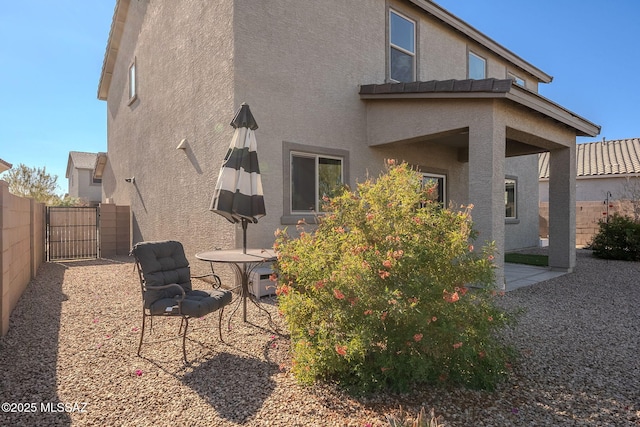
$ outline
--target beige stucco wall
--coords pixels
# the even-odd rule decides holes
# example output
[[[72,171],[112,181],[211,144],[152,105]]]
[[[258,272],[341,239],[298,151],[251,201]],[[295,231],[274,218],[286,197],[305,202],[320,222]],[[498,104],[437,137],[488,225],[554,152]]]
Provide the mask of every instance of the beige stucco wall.
[[[624,188],[627,181],[627,177],[621,177],[608,175],[606,176],[584,177],[578,177],[576,180],[576,201],[598,201],[602,202],[607,199],[607,192],[610,192],[609,200],[617,200],[625,198],[625,192]],[[549,181],[547,179],[539,181],[540,202],[548,202],[549,194]]]
[[[232,134],[231,121],[235,106],[233,100],[234,77],[233,70],[233,4],[228,1],[215,2],[195,0],[177,2],[140,0],[131,3],[108,97],[108,161],[103,180],[105,198],[111,198],[115,204],[132,206],[133,241],[173,239],[182,241],[191,260],[196,252],[217,246],[234,247],[233,228],[224,218],[207,211],[220,165],[227,150]],[[129,104],[127,77],[128,67],[136,59],[138,99]],[[186,138],[187,150],[176,150],[177,145]],[[135,177],[135,183],[124,182],[127,177]],[[207,266],[192,262],[195,268]]]
[[[69,195],[72,197],[82,198],[92,202],[100,202],[102,197],[102,186],[93,182],[93,170],[85,169],[72,168],[72,175],[69,182]]]
[[[365,106],[360,100],[358,94],[360,84],[384,80],[385,67],[384,32],[385,21],[384,2],[370,1],[357,3],[340,1],[306,2],[304,7],[292,8],[288,1],[259,2],[237,1],[236,6],[235,25],[236,54],[235,61],[236,84],[235,103],[248,102],[261,128],[256,131],[267,213],[258,225],[250,225],[249,242],[255,245],[266,245],[273,240],[273,231],[284,226],[281,221],[284,195],[282,149],[285,142],[300,144],[310,147],[323,147],[348,150],[350,154],[349,164],[351,185],[365,176],[367,171],[376,174],[383,168],[384,154],[367,149],[365,133]],[[362,22],[368,22],[367,26],[353,25],[354,15]]]

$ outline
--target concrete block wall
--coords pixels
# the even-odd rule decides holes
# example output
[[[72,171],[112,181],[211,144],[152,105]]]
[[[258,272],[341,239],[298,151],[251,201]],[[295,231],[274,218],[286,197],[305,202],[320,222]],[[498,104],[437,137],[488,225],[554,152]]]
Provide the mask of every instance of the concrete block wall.
[[[589,245],[595,235],[599,230],[599,220],[606,220],[607,214],[612,215],[616,213],[633,216],[633,211],[630,202],[624,201],[610,201],[607,212],[607,205],[601,201],[578,201],[576,204],[576,246],[584,246]],[[544,238],[548,237],[549,211],[549,202],[541,202],[539,206],[539,236]]]
[[[130,206],[120,206],[113,204],[102,203],[100,206],[100,256],[105,257],[116,255],[127,255],[131,248]]]
[[[46,209],[44,205],[29,198],[18,197],[10,193],[8,183],[0,180],[0,337],[8,332],[10,315],[30,281],[36,276],[38,269],[45,259],[45,233]],[[102,204],[101,209],[101,256],[128,255],[131,246],[130,227],[130,208],[126,206],[117,206],[113,204]]]
[[[19,197],[9,193],[8,182],[0,181],[0,302],[0,333],[2,337],[8,332],[10,315],[22,294],[44,260],[44,234],[45,208],[43,204],[37,203],[32,199]]]

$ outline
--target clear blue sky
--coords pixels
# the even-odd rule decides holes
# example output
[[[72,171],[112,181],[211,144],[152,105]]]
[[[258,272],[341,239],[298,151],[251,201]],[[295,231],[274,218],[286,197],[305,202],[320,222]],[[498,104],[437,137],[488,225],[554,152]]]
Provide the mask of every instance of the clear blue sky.
[[[4,2],[0,10],[0,158],[15,165],[23,163],[31,167],[46,167],[49,173],[57,175],[61,194],[67,191],[68,185],[65,175],[69,151],[106,152],[106,102],[97,100],[97,88],[113,12],[115,0],[22,0]],[[538,0],[529,2],[517,0],[435,0],[440,5],[554,78],[552,83],[540,86],[540,94],[603,127],[599,137],[578,141],[640,137],[640,85],[637,81],[640,70],[640,44],[637,32],[640,19],[640,0]]]
[[[97,100],[97,89],[115,4],[115,0],[20,0],[2,2],[0,9],[0,158],[14,165],[22,163],[30,167],[46,167],[48,173],[58,175],[58,185],[62,194],[68,191],[68,182],[65,176],[69,151],[106,152],[106,102]]]

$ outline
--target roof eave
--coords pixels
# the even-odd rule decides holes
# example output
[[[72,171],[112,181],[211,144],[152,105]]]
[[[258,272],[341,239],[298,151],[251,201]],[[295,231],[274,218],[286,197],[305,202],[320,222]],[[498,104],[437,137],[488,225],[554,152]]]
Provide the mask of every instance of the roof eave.
[[[106,100],[108,95],[114,68],[121,41],[125,23],[130,3],[130,0],[116,0],[115,8],[108,40],[99,83],[97,96],[99,100]]]
[[[379,100],[390,99],[471,99],[506,98],[507,93],[475,92],[431,92],[427,93],[391,93],[369,94],[360,94],[360,99],[365,100],[370,100],[381,99]]]
[[[93,170],[93,178],[97,179],[101,179],[103,175],[107,160],[108,154],[104,152],[99,152],[96,157],[96,161]]]
[[[65,176],[67,179],[71,176],[71,172],[73,163],[73,157],[71,152],[70,151],[68,158],[68,159]]]
[[[537,93],[521,87],[517,85],[513,85],[512,89],[506,94],[506,98],[532,109],[569,126],[576,130],[576,136],[584,136],[595,137],[602,131],[600,126],[580,116],[560,105],[542,96]]]
[[[4,172],[12,168],[12,164],[0,159],[0,173]]]
[[[535,77],[542,83],[552,83],[553,77],[533,65],[498,43],[475,28],[438,5],[430,1],[422,0],[407,0],[410,2],[467,37],[476,42]]]

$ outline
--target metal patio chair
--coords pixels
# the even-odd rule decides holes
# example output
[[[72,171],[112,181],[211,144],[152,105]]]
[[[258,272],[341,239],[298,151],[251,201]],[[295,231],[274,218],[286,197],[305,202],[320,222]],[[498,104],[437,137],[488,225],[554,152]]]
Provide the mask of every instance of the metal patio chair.
[[[186,340],[187,330],[190,318],[198,318],[219,310],[219,337],[222,342],[222,319],[224,307],[232,302],[232,293],[221,288],[221,281],[217,275],[213,275],[214,280],[213,289],[209,291],[193,290],[191,280],[189,263],[185,255],[183,245],[177,241],[159,241],[155,242],[139,242],[133,248],[131,253],[135,258],[136,265],[140,280],[143,302],[142,330],[138,350],[138,356],[140,356],[145,330],[146,318],[150,317],[150,329],[153,330],[153,316],[166,316],[181,317],[180,333],[182,333],[183,360],[187,363],[186,346]]]

